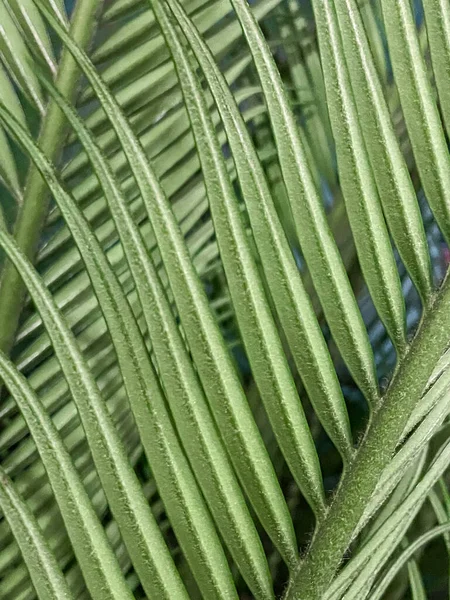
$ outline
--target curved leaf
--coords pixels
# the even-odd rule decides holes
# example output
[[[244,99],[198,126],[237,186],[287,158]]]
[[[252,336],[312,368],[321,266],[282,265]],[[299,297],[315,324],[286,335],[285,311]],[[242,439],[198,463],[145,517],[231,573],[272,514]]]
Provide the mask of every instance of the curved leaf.
[[[381,570],[390,556],[401,541],[404,535],[420,509],[430,490],[445,470],[447,468],[450,450],[450,443],[446,442],[441,448],[438,454],[424,476],[399,507],[367,543],[357,557],[362,567],[358,572],[358,576],[345,594],[346,600],[357,600],[367,598],[369,593],[372,600],[372,594],[370,590],[377,575]],[[330,600],[338,600],[342,595],[326,596]],[[363,556],[366,562],[360,561]],[[351,572],[352,566],[350,561],[349,566]],[[345,569],[340,577],[344,577]]]
[[[38,55],[41,55],[53,75],[55,75],[57,70],[53,50],[45,24],[33,0],[6,0],[10,7],[11,11],[21,27],[27,39],[27,43],[33,46]]]
[[[214,423],[195,372],[187,352],[156,269],[149,256],[144,241],[127,208],[127,204],[113,175],[101,153],[81,121],[53,88],[51,92],[77,133],[88,154],[103,188],[124,248],[143,310],[162,383],[180,436],[212,513],[233,556],[250,586],[255,588],[255,595],[262,598],[271,596],[271,585],[261,544],[246,509],[244,500]],[[284,537],[283,544],[289,550],[287,555],[291,560],[295,554],[295,540],[286,506],[279,491],[277,496],[271,495],[278,509],[286,512],[285,523],[274,528],[274,537],[279,538]],[[246,561],[240,557],[245,543]],[[268,501],[264,505],[274,512]]]
[[[402,107],[423,187],[428,201],[445,239],[450,240],[450,158],[438,111],[436,106],[420,46],[409,0],[381,0],[385,25],[396,83],[398,88]]]
[[[294,478],[318,517],[324,512],[324,493],[319,462],[307,421],[291,375],[254,260],[252,256],[236,199],[213,128],[198,80],[186,57],[186,53],[159,2],[154,2],[155,13],[171,50],[178,73],[198,150],[221,256],[239,326],[252,370],[274,431]]]
[[[168,1],[200,64],[222,117],[234,158],[242,191],[269,288],[286,335],[298,370],[315,409],[324,427],[346,462],[351,457],[352,439],[347,412],[338,381],[322,334],[287,241],[268,187],[263,169],[232,94],[211,53],[179,3]]]
[[[222,598],[234,598],[235,592],[224,554],[205,505],[174,431],[157,378],[135,319],[118,281],[96,239],[78,208],[59,184],[52,166],[18,124],[0,106],[0,118],[9,124],[11,132],[27,150],[52,192],[78,246],[83,249],[83,258],[95,289],[116,350],[125,386],[147,456],[181,545],[189,557],[199,584]],[[184,597],[185,591],[174,571],[174,567],[143,497],[137,480],[126,464],[126,456],[118,454],[117,448],[99,452],[98,458],[107,462],[104,468],[109,478],[107,487],[117,509],[122,515],[122,532],[143,584],[163,597],[171,598]],[[74,398],[81,402],[98,391],[91,375],[83,364],[74,374],[70,355],[64,373],[67,379],[76,375],[77,379],[69,384]],[[59,356],[62,365],[63,350],[75,356],[78,349],[73,345],[62,345],[61,337],[57,337]],[[53,319],[66,337],[61,320],[52,314]],[[113,434],[110,430],[102,441],[103,446]],[[120,469],[120,474],[111,473],[113,466]],[[46,325],[50,336],[54,332],[47,321]],[[128,481],[126,486],[117,483],[126,477]],[[141,537],[140,544],[135,544],[138,532]],[[111,464],[113,457],[120,461],[117,465]],[[42,307],[37,305],[44,321]],[[86,407],[81,413],[89,415]],[[98,411],[102,401],[98,398]]]
[[[21,207],[14,225],[14,232],[20,248],[24,249],[26,256],[34,256],[49,203],[49,198],[45,184],[32,164],[28,172]],[[25,293],[25,289],[21,280],[14,268],[7,264],[2,274],[2,284],[0,288],[0,348],[9,352],[13,343],[19,319],[19,315]],[[39,139],[45,153],[54,160],[58,159],[64,138],[63,119],[57,108],[50,103],[47,107],[41,123]],[[75,38],[83,45],[89,43],[97,22],[95,17],[100,0],[77,0],[76,7],[73,13],[70,27]],[[72,99],[75,93],[79,76],[74,62],[69,53],[62,51],[56,82],[57,87],[67,97]],[[65,18],[60,9],[60,0],[49,0],[64,20]],[[32,62],[28,54],[26,58],[28,67],[37,81]],[[4,0],[0,5],[0,11],[6,9]],[[0,33],[4,23],[0,17]],[[17,53],[16,60],[21,57]],[[25,41],[20,38],[21,44]]]
[[[0,130],[0,176],[18,201],[21,202],[22,198],[22,194],[17,167],[16,160],[11,151],[9,143],[3,130]],[[24,125],[26,125],[23,110],[10,80],[1,63],[0,64],[0,101],[4,103]]]
[[[376,308],[399,354],[403,354],[406,344],[406,328],[405,307],[398,273],[371,167],[362,134],[342,46],[334,3],[328,0],[313,1],[314,11],[318,30],[319,42],[331,122],[336,146],[340,182],[363,274]]]
[[[353,0],[340,0],[335,3],[344,51],[352,86],[358,116],[384,212],[394,241],[401,257],[425,303],[429,300],[432,288],[430,261],[423,223],[416,196],[407,167],[402,155],[391,120],[389,110],[370,50],[357,2]]]
[[[16,399],[31,431],[44,463],[79,562],[88,586],[94,597],[107,600],[132,597],[126,585],[119,567],[105,537],[104,533],[71,460],[51,420],[43,410],[38,399],[24,378],[4,355],[0,353],[0,371],[2,379]],[[3,247],[13,257],[18,268],[24,265],[24,270],[32,271],[17,250],[13,241],[4,230],[0,227],[0,239]]]
[[[366,331],[337,248],[328,226],[321,200],[315,187],[296,120],[291,109],[277,68],[266,42],[246,0],[231,0],[254,58],[267,104],[277,147],[280,162],[301,246],[317,292],[333,336],[350,371],[369,402],[375,405],[378,397],[378,387],[372,354]]]
[[[31,58],[26,44],[7,8],[5,1],[0,2],[0,50],[3,57],[4,63],[16,81],[19,87],[30,101],[39,111],[43,116],[45,109],[45,104],[37,77],[32,66],[33,62]]]
[[[16,491],[12,482],[0,467],[0,506],[4,515],[8,521],[21,550],[40,600],[70,600],[74,598],[69,589],[56,559],[52,553],[33,515],[24,501]]]
[[[411,591],[412,596],[412,600],[427,600],[426,591],[423,582],[419,567],[417,563],[414,559],[410,559],[408,563],[408,572]]]
[[[439,100],[444,122],[448,136],[450,132],[450,69],[449,65],[450,55],[450,5],[449,0],[423,0],[423,7],[425,12],[426,26],[434,74],[439,95]]]
[[[93,86],[103,106],[108,108],[108,115],[120,139],[139,187],[153,226],[160,250],[191,351],[203,385],[228,449],[231,453],[234,464],[239,466],[241,481],[258,481],[269,487],[275,483],[273,467],[270,462],[219,330],[210,311],[207,298],[193,266],[172,211],[140,144],[133,134],[128,123],[111,95],[98,76],[85,54],[81,52],[52,18],[48,15],[66,45],[73,52]]]

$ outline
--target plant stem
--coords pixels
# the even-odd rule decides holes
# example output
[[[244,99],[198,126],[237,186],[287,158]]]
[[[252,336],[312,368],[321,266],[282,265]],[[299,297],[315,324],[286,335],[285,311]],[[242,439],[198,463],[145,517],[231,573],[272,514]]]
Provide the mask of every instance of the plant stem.
[[[21,207],[14,227],[14,236],[19,246],[32,261],[35,256],[41,232],[49,206],[50,196],[46,185],[35,166],[30,164]],[[13,344],[26,289],[17,272],[10,262],[6,260],[2,276],[0,290],[0,350],[8,354]],[[67,129],[67,124],[64,116],[54,101],[50,100],[42,123],[38,144],[46,155],[53,161],[58,160],[63,146]],[[90,43],[96,23],[96,15],[100,0],[78,0],[72,16],[70,29],[73,37],[81,47],[85,47]],[[72,102],[76,94],[79,77],[79,70],[69,51],[63,49],[55,84],[64,97]]]
[[[419,400],[437,362],[448,346],[450,339],[450,280],[448,276],[440,291],[427,309],[417,335],[403,358],[380,407],[376,413],[352,464],[343,478],[326,518],[319,527],[307,554],[291,577],[284,600],[320,600],[337,570],[365,508],[373,493],[383,471],[393,456],[411,412]]]

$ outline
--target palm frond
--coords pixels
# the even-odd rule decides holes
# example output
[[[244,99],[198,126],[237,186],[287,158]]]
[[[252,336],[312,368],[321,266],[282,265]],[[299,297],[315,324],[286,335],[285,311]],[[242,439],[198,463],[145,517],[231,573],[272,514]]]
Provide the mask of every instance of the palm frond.
[[[424,22],[418,22],[409,0],[313,0],[311,8],[295,0],[115,0],[108,4],[76,0],[73,9],[59,0],[0,0],[0,183],[5,220],[0,226],[0,245],[5,255],[0,291],[0,371],[2,379],[0,449],[0,597],[10,600],[50,597],[103,598],[133,597],[303,600],[426,597],[430,587],[422,549],[439,538],[448,544],[448,427],[450,380],[450,290],[448,280],[448,101],[448,0],[423,0]]]

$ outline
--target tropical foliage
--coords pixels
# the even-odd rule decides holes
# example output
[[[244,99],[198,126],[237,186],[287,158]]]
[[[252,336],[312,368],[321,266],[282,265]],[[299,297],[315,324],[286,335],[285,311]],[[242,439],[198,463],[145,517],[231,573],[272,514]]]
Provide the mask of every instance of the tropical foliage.
[[[297,0],[76,0],[72,6],[62,0],[0,0],[0,175],[2,271],[0,293],[0,598],[7,600],[115,599],[340,600],[423,598],[448,590],[450,555],[450,495],[447,469],[450,459],[450,284],[447,275],[450,233],[450,0],[312,0],[312,4]]]

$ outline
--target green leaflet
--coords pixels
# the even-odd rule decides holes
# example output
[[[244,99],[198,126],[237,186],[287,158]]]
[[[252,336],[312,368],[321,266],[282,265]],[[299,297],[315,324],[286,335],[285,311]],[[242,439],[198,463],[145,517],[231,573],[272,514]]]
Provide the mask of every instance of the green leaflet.
[[[38,521],[59,559],[62,546],[68,545],[67,533],[61,523],[61,519],[56,508],[54,495],[46,477],[43,463],[35,458],[32,465],[14,475],[14,479],[29,508],[37,515]],[[64,444],[82,480],[96,514],[102,519],[106,516],[108,508],[106,497],[102,489],[100,480],[96,471],[82,427],[78,418],[74,427],[70,429],[57,417],[52,416],[55,427],[64,438]],[[134,467],[141,456],[142,452],[133,419],[128,407],[124,409],[114,397],[108,405],[111,409],[116,411],[114,420],[120,436],[127,448],[130,465]],[[2,523],[2,540],[6,543],[10,541],[9,550],[17,556],[17,549],[5,523]],[[17,461],[5,461],[5,471],[14,472]],[[11,567],[3,558],[2,551],[2,569]],[[56,511],[56,525],[54,516]],[[48,513],[42,509],[48,509]]]
[[[164,150],[172,144],[177,130],[179,138],[183,134],[190,133],[189,124],[186,113],[180,102],[182,98],[181,91],[177,85],[176,73],[170,63],[166,63],[162,67],[150,72],[135,85],[130,86],[118,92],[115,97],[124,110],[131,113],[130,121],[145,147],[152,139],[155,156],[160,156]],[[114,149],[117,156],[122,156],[119,144],[112,128],[106,128],[108,121],[100,107],[88,117],[86,123],[98,136],[97,140],[103,151]],[[236,81],[251,61],[247,56],[232,65],[226,72],[227,80],[230,86]],[[67,164],[63,171],[65,180],[78,174],[87,161],[85,155],[82,153]],[[236,94],[242,101],[259,92],[258,88],[250,87],[238,90]],[[246,112],[248,120],[257,107],[249,107]],[[166,111],[164,118],[158,122],[158,117],[162,111]],[[166,129],[168,133],[168,139],[160,133],[162,129]],[[144,96],[145,102],[140,107]],[[150,124],[154,125],[148,130]]]
[[[0,467],[0,507],[10,526],[19,545],[37,593],[40,600],[73,600],[73,596],[69,589],[56,559],[49,547],[32,513],[25,502],[16,491],[12,482]],[[3,369],[1,363],[5,359],[0,355],[0,368],[3,376]]]
[[[201,380],[227,447],[233,454],[233,463],[238,465],[241,481],[254,481],[260,487],[263,483],[269,491],[276,482],[273,467],[270,462],[220,332],[209,309],[207,298],[193,266],[188,252],[169,204],[148,162],[141,146],[133,134],[119,107],[98,76],[91,63],[49,15],[51,22],[79,62],[107,112],[122,144],[148,210],[183,325]]]
[[[320,121],[325,130],[326,137],[331,151],[332,141],[332,134],[327,105],[323,75],[319,54],[315,45],[312,52],[309,45],[314,44],[314,39],[315,35],[309,30],[308,21],[301,13],[299,3],[295,0],[288,0],[289,10],[295,25],[295,34],[304,53],[304,57],[305,65],[307,69],[314,95],[314,102],[317,106],[320,117]],[[332,184],[336,186],[336,180],[335,165],[331,165],[334,172],[331,180]]]
[[[278,154],[301,246],[333,336],[350,371],[369,402],[375,405],[378,397],[378,386],[375,373],[373,357],[366,331],[337,248],[328,226],[320,197],[314,184],[297,124],[291,109],[277,68],[263,36],[246,0],[231,0],[254,58],[267,104],[277,146]]]
[[[450,4],[449,0],[423,0],[423,4],[425,15],[426,27],[433,68],[435,76],[443,118],[448,136],[450,132]]]
[[[47,539],[57,558],[61,568],[70,567],[66,573],[67,581],[75,597],[80,587],[85,588],[79,566],[75,563],[76,578],[70,577],[73,570],[69,565],[73,560],[73,550],[70,541],[67,537],[58,508],[54,503],[54,495],[50,492],[49,498],[44,504],[45,509],[42,514],[46,516],[45,523],[42,515],[38,517]],[[103,523],[103,528],[109,543],[115,554],[121,570],[125,573],[130,569],[131,565],[116,522],[106,519]],[[108,515],[108,506],[95,470],[90,470],[90,477],[84,477],[83,483],[97,515],[103,519]],[[9,567],[8,574],[3,578],[0,587],[0,592],[6,599],[8,591],[12,588],[26,589],[30,587],[30,582],[22,561],[12,571]],[[161,532],[167,531],[167,521],[160,521]],[[155,517],[159,517],[158,510],[153,510]],[[135,456],[131,455],[130,459],[135,462]],[[17,597],[13,592],[12,599]],[[12,561],[17,561],[17,555]],[[144,490],[147,498],[147,490]]]
[[[423,397],[423,401],[417,404],[410,417],[403,433],[403,438],[406,438],[409,434],[433,408],[444,392],[450,390],[449,368],[450,366],[450,350],[447,350],[441,358],[428,383],[426,392]]]
[[[153,164],[156,172],[160,175],[162,184],[168,195],[182,188],[196,172],[198,168],[198,158],[190,156],[194,143],[184,110],[181,106],[179,110],[174,111],[165,119],[141,134],[140,140]],[[94,175],[89,175],[80,183],[73,187],[73,195],[82,207],[89,220],[100,219],[103,214],[107,213],[105,199],[96,197],[100,194],[100,186]],[[114,150],[114,154],[110,158],[111,166],[116,174],[120,178],[130,200],[134,198],[138,192],[134,178],[130,177],[128,164],[123,153],[103,143],[103,135],[96,139],[104,152],[109,155],[109,151]],[[63,171],[63,178],[69,185],[71,178],[81,174],[86,167],[87,156],[82,151]],[[39,254],[40,258],[47,256],[71,237],[66,228],[61,228]],[[250,121],[261,108],[255,107],[245,111],[245,118]],[[242,102],[252,96],[252,90],[246,90],[237,96]],[[139,136],[142,127],[135,120],[130,119]],[[49,220],[53,223],[58,214],[58,210],[53,210]],[[115,146],[117,142],[113,129],[106,134],[113,139]],[[232,83],[236,73],[235,69],[229,72]],[[225,138],[224,133],[219,131],[218,135],[221,140]],[[219,120],[216,112],[214,116],[215,121]],[[149,123],[143,126],[148,127]]]
[[[18,85],[28,99],[38,110],[43,115],[45,110],[45,106],[38,80],[32,66],[33,65],[28,48],[9,11],[4,0],[0,4],[0,48],[6,68],[8,69]]]
[[[23,108],[20,102],[13,85],[2,64],[0,64],[0,100],[23,126],[23,127],[27,128],[26,120]]]
[[[68,325],[77,333],[77,338],[83,350],[87,353],[86,358],[93,373],[97,378],[103,368],[108,373],[114,352],[108,343],[99,354],[94,348],[105,339],[106,328],[88,277],[80,265],[73,277],[53,294],[59,308],[65,312]],[[128,293],[133,310],[138,310],[138,302],[132,288],[131,278],[124,260],[121,244],[115,244],[106,251],[108,259],[119,277],[124,290]],[[203,213],[206,199],[197,206],[190,207],[190,203],[181,198],[173,204],[174,211],[183,233],[188,234],[191,227]],[[59,365],[54,357],[35,367],[29,377],[30,384],[36,389],[42,388],[58,374]],[[66,268],[71,269],[72,263],[80,264],[80,259],[76,248],[72,248],[69,254],[63,254],[61,267],[58,266],[59,260],[52,260],[55,269],[51,268],[46,271],[44,278],[47,285],[54,285],[60,276],[65,278]],[[21,368],[27,368],[36,357],[45,355],[50,345],[44,330],[36,341],[16,357]],[[40,329],[41,319],[35,311],[32,316],[26,321],[18,332],[17,339],[23,343]],[[187,235],[187,243],[195,265],[200,269],[199,273],[203,276],[204,272],[199,264],[201,246],[194,235]],[[154,236],[148,223],[143,226],[142,231],[149,249],[160,267],[160,259],[156,250]],[[59,386],[42,395],[42,399],[50,409],[53,403],[66,401]],[[1,417],[11,413],[15,406],[14,402],[9,399],[2,403]],[[0,433],[0,447],[4,447],[11,424]],[[108,239],[103,236],[104,230],[100,228],[95,231],[100,242],[108,244]],[[114,224],[107,223],[107,230],[114,230]],[[205,191],[198,196],[200,200]],[[65,384],[62,380],[62,390]]]
[[[421,180],[427,199],[444,236],[448,241],[450,237],[450,161],[447,145],[432,91],[420,46],[409,0],[381,0],[383,15],[396,84],[399,92],[401,103]]]
[[[288,54],[288,62],[291,73],[292,81],[295,87],[295,93],[300,105],[312,105],[304,124],[305,132],[304,142],[306,151],[310,147],[318,169],[315,169],[314,178],[316,185],[320,184],[317,172],[320,168],[321,175],[325,177],[334,190],[336,184],[336,170],[329,137],[331,133],[327,113],[325,124],[322,120],[320,101],[316,88],[309,78],[311,73],[307,65],[309,53],[306,49],[304,58],[299,49],[305,49],[310,42],[308,32],[297,22],[302,20],[297,18],[300,7],[296,0],[289,0],[288,7],[292,19],[283,26],[281,34],[286,40],[286,50]],[[289,40],[294,34],[298,37],[299,48]],[[310,163],[310,167],[314,170],[314,163]]]
[[[425,303],[429,300],[432,288],[430,261],[423,223],[413,185],[399,146],[391,120],[389,111],[371,54],[369,44],[356,0],[338,0],[335,4],[345,56],[351,81],[359,121],[387,222],[400,255]],[[341,53],[339,61],[344,61]]]
[[[247,239],[237,202],[215,134],[198,80],[186,57],[186,53],[159,2],[154,2],[155,13],[170,47],[178,73],[198,150],[221,256],[239,326],[251,367],[275,434],[294,478],[319,519],[324,510],[324,493],[319,462],[305,416],[281,344]]]
[[[362,271],[376,308],[400,356],[404,353],[406,343],[406,329],[405,308],[399,276],[376,187],[359,123],[356,107],[356,101],[353,97],[334,5],[330,0],[322,0],[313,2],[331,122],[335,141],[340,179],[342,189]]]
[[[41,315],[52,341],[81,417],[97,467],[114,513],[121,524],[121,530],[137,569],[144,587],[168,598],[177,597],[184,598],[183,586],[177,578],[176,571],[158,527],[151,515],[137,479],[129,464],[127,456],[120,442],[102,398],[89,370],[85,364],[74,338],[62,319],[50,295],[35,272],[24,259],[6,232],[1,231],[1,243],[25,281],[35,304]],[[15,135],[19,137],[17,123],[15,123]],[[0,108],[0,116],[4,115],[4,109]]]
[[[20,248],[22,248],[27,256],[33,255],[37,246],[42,226],[48,207],[49,201],[47,188],[38,171],[31,165],[28,173],[21,207],[14,228],[14,234]],[[19,314],[25,292],[23,284],[14,268],[7,264],[2,275],[2,284],[0,290],[0,348],[7,351],[11,348],[19,318]],[[46,108],[45,115],[42,120],[39,136],[39,142],[45,154],[56,161],[64,140],[63,117],[57,108],[51,102]],[[85,45],[89,43],[96,24],[96,16],[99,0],[78,0],[71,21],[71,32],[80,44]],[[74,97],[79,77],[75,64],[70,54],[63,50],[55,83],[59,90],[71,101]],[[52,6],[62,14],[59,8],[60,0],[51,0]],[[34,79],[36,77],[32,68],[32,63],[27,55],[27,66],[32,70]],[[0,13],[5,5],[3,0],[0,6]]]
[[[0,128],[0,179],[11,192],[15,198],[20,202],[21,198],[21,191],[18,174],[17,172],[15,159],[11,151],[8,140],[3,130]],[[0,81],[1,79],[1,64],[0,66]]]
[[[5,0],[10,7],[12,13],[17,20],[27,41],[32,47],[38,56],[42,57],[54,76],[57,70],[52,46],[43,20],[33,0]]]
[[[371,594],[370,599],[373,600],[381,600],[390,584],[401,569],[411,558],[417,551],[434,539],[450,531],[450,523],[445,523],[447,524],[440,525],[427,532],[421,536],[404,551],[391,567],[383,578],[382,580]]]
[[[75,430],[81,431],[79,427],[79,417],[75,406],[72,401],[65,381],[61,377],[60,384],[57,388],[56,392],[61,394],[55,403],[53,396],[45,395],[43,399],[43,407],[52,414],[55,424],[63,433],[66,443],[71,438],[76,442]],[[101,357],[112,372],[111,380],[105,372],[98,375],[98,385],[103,394],[109,394],[108,405],[111,411],[115,409],[114,420],[117,424],[116,415],[120,415],[125,419],[124,428],[128,425],[130,415],[127,404],[126,395],[121,385],[120,375],[116,366],[110,364],[112,357],[105,361],[105,353],[101,353]],[[10,473],[20,472],[23,464],[27,465],[34,456],[35,450],[29,438],[25,438],[23,442],[10,453],[4,463],[5,468]],[[23,427],[23,420],[18,416],[15,423],[19,422],[20,426]],[[13,438],[12,442],[20,442],[21,438],[17,435],[18,439]],[[123,431],[119,427],[119,432]]]
[[[84,146],[103,188],[129,264],[143,310],[160,377],[180,436],[203,492],[224,539],[241,571],[257,598],[272,598],[272,587],[263,550],[223,445],[218,434],[203,393],[173,315],[172,310],[154,265],[150,259],[144,241],[127,208],[127,204],[107,163],[86,128],[67,103],[49,86],[52,94],[63,110]],[[296,552],[296,543],[288,511],[279,488],[275,489],[262,504],[265,509],[271,512],[270,522],[275,539],[280,542],[288,563],[294,563]],[[277,510],[282,512],[284,522],[277,518]],[[256,491],[260,497],[266,491],[260,488]]]
[[[313,405],[323,425],[345,461],[351,457],[352,439],[347,412],[338,381],[324,340],[310,301],[303,284],[280,222],[257,154],[233,96],[212,55],[179,3],[168,1],[202,68],[220,112],[233,154],[243,195],[266,278],[297,367]]]
[[[82,254],[115,346],[125,386],[148,459],[181,546],[188,556],[199,585],[209,594],[216,594],[218,598],[235,598],[236,594],[223,551],[206,507],[174,431],[156,375],[148,356],[145,345],[129,304],[98,242],[75,203],[61,187],[51,166],[30,138],[5,110],[0,108],[1,121],[12,123],[11,132],[27,150],[52,192]],[[103,449],[99,448],[97,459],[103,462],[105,479],[117,520],[121,514],[121,531],[140,578],[149,595],[156,594],[162,598],[184,598],[186,594],[157,526],[152,518],[137,479],[127,463],[125,454],[119,453],[119,442],[108,448],[107,441],[116,437],[111,430],[99,440],[94,428],[99,426],[85,420],[92,433],[90,444],[102,443]],[[75,360],[78,351],[72,338],[68,340],[64,326],[52,300],[54,311],[47,319],[46,326],[50,335],[57,336],[57,349],[62,366],[65,353],[69,352],[64,373],[67,379],[71,378],[71,392],[79,403],[90,398],[91,406],[97,396],[96,411],[105,411],[94,380],[83,363]],[[43,319],[47,316],[35,296],[34,301]],[[107,428],[112,426],[105,413],[101,418]],[[89,405],[79,412],[87,418],[90,412]],[[71,362],[75,362],[79,368],[74,373]],[[58,323],[59,328],[56,333],[52,323]]]
[[[410,559],[408,563],[408,572],[411,592],[412,596],[412,600],[427,600],[427,596],[418,564],[414,559]]]
[[[105,538],[101,525],[96,516],[72,462],[51,420],[43,410],[38,399],[25,379],[5,356],[0,353],[0,371],[2,379],[16,399],[31,431],[44,463],[80,565],[87,584],[93,596],[97,598],[107,600],[131,597],[115,558]],[[0,238],[3,247],[20,270],[23,266],[23,272],[32,271],[17,249],[12,239],[1,227]],[[32,274],[33,279],[37,279],[36,275]]]
[[[384,84],[388,82],[388,64],[386,60],[384,41],[384,35],[377,21],[378,16],[378,0],[369,3],[358,1],[359,8],[367,37],[371,53],[379,78]],[[370,63],[370,56],[368,54]]]

